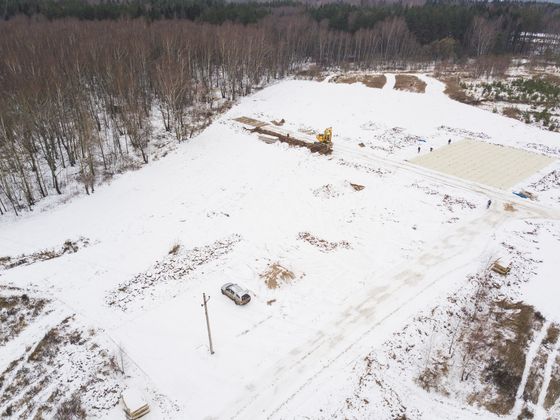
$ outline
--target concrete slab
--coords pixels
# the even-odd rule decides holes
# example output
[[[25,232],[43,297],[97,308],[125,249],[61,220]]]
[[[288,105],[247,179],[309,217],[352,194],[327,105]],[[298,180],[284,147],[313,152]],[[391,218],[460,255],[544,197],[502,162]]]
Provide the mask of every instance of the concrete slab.
[[[440,148],[412,159],[411,163],[461,178],[501,189],[508,189],[512,187],[555,161],[553,158],[524,150],[470,139],[466,139]]]

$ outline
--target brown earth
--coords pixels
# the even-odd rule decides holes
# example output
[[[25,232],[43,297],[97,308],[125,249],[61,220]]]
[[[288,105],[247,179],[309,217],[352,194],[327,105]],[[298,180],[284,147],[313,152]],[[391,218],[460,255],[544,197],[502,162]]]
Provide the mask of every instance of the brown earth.
[[[394,89],[418,93],[425,93],[426,83],[417,77],[418,76],[404,74],[400,74],[395,76],[395,82]]]
[[[264,279],[265,283],[269,289],[274,289],[278,288],[282,284],[291,282],[295,277],[294,273],[277,262],[270,264],[265,272],[260,275]],[[269,302],[269,306],[274,300]]]
[[[332,82],[336,83],[351,84],[359,82],[363,83],[366,87],[381,89],[385,86],[387,80],[385,75],[381,74],[375,74],[373,75],[342,75],[336,76],[331,79]]]
[[[454,100],[467,104],[477,104],[479,101],[474,98],[467,93],[460,85],[460,79],[456,77],[448,77],[440,79],[446,86],[444,92],[447,96]]]

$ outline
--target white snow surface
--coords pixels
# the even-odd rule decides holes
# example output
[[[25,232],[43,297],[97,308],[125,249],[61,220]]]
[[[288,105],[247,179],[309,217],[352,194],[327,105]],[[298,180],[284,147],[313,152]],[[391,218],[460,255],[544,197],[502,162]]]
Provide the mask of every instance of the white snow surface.
[[[453,178],[408,164],[420,145],[424,153],[465,137],[532,150],[527,143],[559,148],[560,136],[447,98],[440,82],[422,75],[428,86],[425,94],[312,81],[283,81],[245,98],[209,128],[162,159],[97,189],[92,196],[83,196],[45,212],[0,221],[0,258],[60,246],[66,239],[88,238],[92,243],[73,254],[0,272],[0,284],[36,291],[99,330],[125,352],[131,366],[128,381],[146,390],[152,412],[145,418],[300,418],[305,413],[317,418],[345,400],[348,389],[335,383],[347,376],[349,367],[385,340],[415,314],[459,286],[466,276],[487,265],[495,250],[488,244],[506,221],[513,219],[560,219],[560,204],[554,195],[543,196],[542,201],[529,202],[504,191]],[[263,120],[286,119],[285,129],[294,131],[334,127],[334,153],[326,157],[280,143],[266,144],[231,119],[241,115]],[[409,382],[409,403],[421,418],[490,418],[487,412],[428,393]],[[549,263],[524,287],[525,300],[552,319],[560,320],[558,264]],[[295,279],[270,290],[260,275],[275,261],[294,272]],[[252,300],[247,306],[237,306],[219,292],[225,282],[236,282],[252,291]],[[558,249],[558,236],[547,232],[539,245],[546,263],[557,257],[546,249]],[[330,243],[348,242],[347,246],[326,251],[298,237],[303,231]],[[0,372],[19,356],[16,341],[0,349]],[[201,293],[209,295],[209,315],[215,354],[209,353]],[[390,418],[372,400],[370,418]],[[560,167],[557,160],[530,180],[541,178]],[[114,408],[106,417],[123,418],[119,408]],[[515,213],[502,210],[506,201],[517,207]],[[167,254],[174,244],[181,244],[177,255]],[[44,328],[47,318],[28,328]],[[349,183],[364,185],[358,192]],[[489,211],[485,207],[489,197],[493,203]]]

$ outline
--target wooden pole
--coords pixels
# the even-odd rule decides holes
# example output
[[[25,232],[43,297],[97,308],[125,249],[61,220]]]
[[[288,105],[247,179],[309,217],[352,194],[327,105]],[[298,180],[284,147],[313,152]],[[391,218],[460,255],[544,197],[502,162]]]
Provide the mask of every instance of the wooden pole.
[[[210,297],[206,298],[206,296],[204,292],[203,295],[203,304],[200,306],[203,306],[205,311],[206,322],[208,335],[210,352],[212,354],[214,354],[213,346],[212,342],[210,326],[208,313],[207,306],[207,302],[209,301]]]

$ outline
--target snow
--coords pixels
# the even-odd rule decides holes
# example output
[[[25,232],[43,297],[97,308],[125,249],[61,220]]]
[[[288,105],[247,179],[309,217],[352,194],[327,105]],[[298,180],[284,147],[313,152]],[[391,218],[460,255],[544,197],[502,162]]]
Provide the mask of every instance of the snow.
[[[136,411],[142,408],[146,405],[146,401],[140,390],[133,388],[129,388],[123,392],[122,397],[124,403],[127,408],[132,412]]]
[[[290,418],[304,412],[306,403],[315,416],[325,397],[316,392],[328,381],[336,381],[338,368],[349,366],[388,338],[418,312],[456,288],[470,274],[487,265],[492,255],[492,236],[507,220],[528,218],[559,219],[559,205],[552,200],[529,202],[502,190],[451,177],[405,162],[417,154],[417,144],[423,144],[421,154],[467,137],[524,149],[529,142],[553,148],[560,136],[446,98],[438,81],[421,75],[428,84],[425,95],[392,90],[394,75],[389,75],[385,89],[372,89],[364,86],[293,80],[281,82],[244,99],[204,132],[141,170],[124,174],[87,197],[78,197],[49,211],[0,222],[0,256],[26,254],[60,246],[68,239],[87,238],[91,245],[53,259],[0,272],[0,284],[28,289],[55,301],[86,324],[95,326],[114,346],[110,353],[122,348],[131,370],[121,381],[145,390],[152,412],[146,418]],[[283,129],[296,133],[310,128],[317,132],[333,126],[334,153],[325,157],[281,143],[265,144],[232,119],[242,115],[264,121],[285,118]],[[483,418],[489,414],[427,393],[409,383],[420,414],[433,409],[439,418]],[[526,292],[528,301],[557,321],[560,314],[552,299],[555,294],[538,292],[553,285],[552,261],[535,279]],[[294,273],[294,279],[270,290],[261,276],[276,261]],[[226,282],[240,283],[252,292],[251,303],[239,307],[219,292]],[[19,340],[0,350],[0,368],[8,365],[23,347]],[[215,354],[209,355],[201,293],[206,293]],[[558,238],[551,233],[540,245],[546,262],[555,256],[547,250],[558,246]],[[49,319],[42,318],[32,329],[38,337]],[[505,212],[502,204],[512,202],[517,211]],[[176,255],[168,254],[174,244],[182,245]],[[317,243],[347,245],[322,248]],[[487,198],[492,197],[493,207],[486,211]],[[317,241],[301,240],[309,232]],[[358,192],[349,183],[364,185]],[[118,418],[116,410],[107,415]]]

